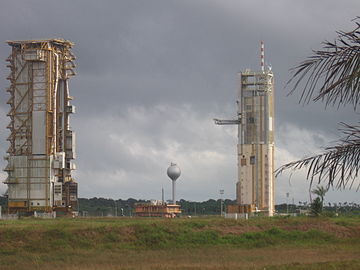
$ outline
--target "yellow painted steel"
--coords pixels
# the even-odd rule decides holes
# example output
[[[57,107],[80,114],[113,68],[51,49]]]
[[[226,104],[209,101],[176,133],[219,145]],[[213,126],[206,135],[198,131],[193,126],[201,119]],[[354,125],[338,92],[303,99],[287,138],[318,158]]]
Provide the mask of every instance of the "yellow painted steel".
[[[241,117],[241,121],[239,129],[238,164],[239,168],[239,173],[237,187],[237,203],[240,205],[256,205],[258,211],[262,211],[266,212],[271,216],[274,212],[274,115],[274,82],[272,72],[269,70],[257,72],[246,70],[240,74],[240,83],[239,110],[238,112]]]
[[[8,207],[13,208],[11,207],[18,208],[23,208],[27,206],[27,201],[9,201],[8,203]]]
[[[14,177],[14,167],[7,171],[9,176],[5,182],[12,190],[16,189],[20,190],[22,185],[26,185],[25,200],[25,205],[20,205],[16,197],[9,196],[9,209],[13,208],[26,207],[28,211],[39,209],[47,211],[52,211],[50,175],[63,178],[62,182],[72,180],[70,169],[66,168],[60,173],[56,170],[50,174],[33,176],[31,171],[40,170],[35,163],[40,160],[39,157],[33,158],[32,148],[33,120],[33,112],[35,104],[39,106],[43,105],[45,109],[45,137],[44,136],[45,148],[45,158],[46,162],[50,162],[57,152],[59,152],[59,146],[56,142],[58,136],[65,136],[66,130],[61,130],[58,125],[55,130],[53,123],[55,116],[61,113],[54,110],[59,107],[54,102],[60,104],[57,98],[54,90],[57,86],[59,77],[65,82],[71,76],[75,75],[72,69],[76,66],[72,62],[75,58],[70,50],[74,44],[68,40],[58,39],[39,40],[6,41],[12,48],[11,54],[6,60],[11,71],[7,78],[10,82],[10,85],[6,91],[11,95],[7,103],[11,108],[7,115],[11,119],[10,124],[6,127],[11,130],[8,139],[10,145],[7,151],[9,163],[11,158],[15,162],[17,157],[26,157],[26,165],[23,169],[17,165],[15,169],[19,172],[25,172],[21,177]],[[45,102],[39,101],[34,102],[35,98],[33,94],[34,63],[40,63],[44,63],[43,75],[44,79],[44,88],[37,88],[45,91]],[[35,185],[45,185],[44,197],[40,197],[32,194],[33,190],[37,191]],[[32,206],[31,201],[44,201],[44,206]],[[67,104],[73,98],[65,94],[63,104]],[[28,106],[27,111],[22,110],[25,105]],[[53,169],[49,163],[47,169]],[[68,115],[62,115],[63,120]],[[36,52],[34,56],[30,53]],[[42,108],[37,111],[44,111]]]

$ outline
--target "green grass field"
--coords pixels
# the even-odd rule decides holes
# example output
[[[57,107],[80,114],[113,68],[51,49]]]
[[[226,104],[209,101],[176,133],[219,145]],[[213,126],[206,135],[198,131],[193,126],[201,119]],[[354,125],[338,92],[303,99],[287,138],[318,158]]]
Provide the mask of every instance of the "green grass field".
[[[360,217],[319,218],[301,217],[275,217],[273,218],[257,218],[239,221],[216,218],[200,218],[167,220],[163,219],[116,218],[60,219],[53,220],[25,219],[14,221],[0,221],[0,269],[117,269],[317,269],[360,269]]]

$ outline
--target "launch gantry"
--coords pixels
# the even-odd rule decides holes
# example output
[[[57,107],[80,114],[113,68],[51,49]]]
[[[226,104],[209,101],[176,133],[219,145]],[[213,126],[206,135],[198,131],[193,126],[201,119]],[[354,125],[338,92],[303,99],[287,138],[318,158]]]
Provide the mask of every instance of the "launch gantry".
[[[10,81],[10,86],[6,91],[11,95],[7,103],[11,108],[7,115],[10,119],[10,123],[7,128],[11,131],[8,140],[10,145],[5,158],[8,163],[5,170],[8,174],[6,181],[8,188],[6,194],[8,198],[8,208],[10,213],[39,211],[50,212],[62,210],[67,211],[75,210],[77,206],[77,184],[72,177],[71,172],[76,168],[72,160],[75,159],[75,135],[70,126],[70,115],[75,112],[75,107],[70,103],[73,98],[70,96],[68,84],[69,78],[74,75],[74,62],[75,58],[71,51],[73,43],[60,39],[44,40],[6,41],[12,48],[12,52],[7,60],[11,72],[7,79]]]
[[[256,71],[246,70],[240,73],[240,89],[238,103],[238,115],[237,119],[231,120],[224,120],[214,119],[216,125],[238,125],[238,178],[236,186],[236,194],[238,207],[231,207],[228,209],[235,209],[234,212],[243,211],[238,209],[253,209],[249,211],[256,211],[265,212],[272,217],[275,205],[274,192],[275,185],[274,165],[274,77],[270,68],[265,69],[264,64],[264,45],[261,41],[261,71]]]

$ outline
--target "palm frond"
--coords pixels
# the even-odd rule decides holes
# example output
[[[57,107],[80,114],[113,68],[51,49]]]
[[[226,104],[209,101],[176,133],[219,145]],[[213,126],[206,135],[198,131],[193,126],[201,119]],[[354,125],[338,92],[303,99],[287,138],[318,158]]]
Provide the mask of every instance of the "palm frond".
[[[337,39],[333,42],[325,41],[323,44],[324,46],[322,50],[313,51],[314,54],[291,70],[294,72],[292,78],[288,81],[287,85],[292,85],[291,95],[297,88],[300,88],[300,82],[305,82],[301,95],[300,102],[305,104],[311,101],[324,101],[326,105],[341,105],[352,104],[355,109],[360,100],[360,23],[356,22],[356,28],[350,32],[339,31]],[[359,16],[356,20],[360,20]]]
[[[317,186],[316,188],[311,191],[311,192],[319,197],[320,197],[321,201],[322,202],[323,202],[325,195],[327,192],[329,187],[325,188],[324,186]]]
[[[332,186],[339,188],[353,187],[354,184],[359,174],[360,166],[360,126],[353,126],[342,123],[342,131],[345,136],[335,146],[327,147],[324,153],[285,164],[276,170],[276,177],[286,170],[291,169],[295,170],[305,168],[307,169],[307,179],[310,180],[310,187],[315,181],[318,183],[327,182],[327,187]],[[357,188],[360,189],[360,182]]]

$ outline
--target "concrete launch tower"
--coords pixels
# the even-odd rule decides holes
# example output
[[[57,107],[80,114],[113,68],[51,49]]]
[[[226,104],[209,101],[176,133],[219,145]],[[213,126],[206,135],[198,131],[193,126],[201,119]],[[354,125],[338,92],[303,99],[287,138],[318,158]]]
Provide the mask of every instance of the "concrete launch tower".
[[[71,114],[75,112],[75,107],[69,103],[72,99],[69,93],[68,79],[75,74],[73,70],[75,66],[73,62],[75,58],[71,51],[73,44],[69,41],[57,39],[49,40],[10,41],[6,42],[12,47],[12,52],[7,60],[11,72],[7,79],[10,81],[10,86],[7,90],[10,94],[10,98],[7,103],[11,106],[7,115],[10,119],[10,123],[7,128],[11,130],[8,139],[10,145],[5,158],[8,163],[5,170],[8,174],[6,181],[7,187],[8,207],[10,213],[41,211],[47,212],[58,211],[70,212],[77,207],[77,185],[70,173],[75,169],[75,165],[72,161],[75,157],[75,133],[71,130],[69,119]]]
[[[238,118],[234,120],[221,120],[215,119],[215,123],[219,125],[226,125],[233,124],[238,125],[238,178],[236,186],[236,190],[237,204],[244,207],[240,209],[244,212],[260,211],[272,216],[274,212],[274,208],[275,204],[274,199],[274,77],[272,71],[264,66],[264,44],[261,42],[261,71],[256,71],[246,70],[240,73],[240,89],[238,103]]]

